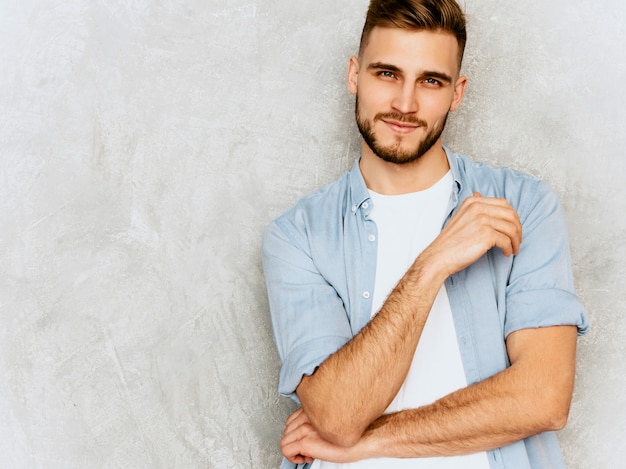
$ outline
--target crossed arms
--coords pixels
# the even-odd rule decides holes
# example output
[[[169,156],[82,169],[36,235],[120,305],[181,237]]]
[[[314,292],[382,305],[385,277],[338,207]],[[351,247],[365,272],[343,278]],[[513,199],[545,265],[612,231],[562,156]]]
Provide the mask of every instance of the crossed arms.
[[[303,377],[296,391],[303,406],[288,419],[281,445],[285,456],[292,462],[298,463],[321,459],[337,462],[348,462],[375,457],[422,457],[465,454],[496,448],[541,432],[561,428],[566,422],[573,388],[577,329],[573,325],[518,330],[507,337],[506,344],[511,366],[490,378],[450,394],[429,405],[392,414],[382,415],[404,381],[434,298],[447,277],[467,267],[493,247],[499,247],[505,256],[517,255],[522,241],[522,228],[518,215],[505,200],[482,197],[477,194],[465,200],[437,239],[418,257],[390,295],[378,314],[347,344],[321,364],[313,375]]]

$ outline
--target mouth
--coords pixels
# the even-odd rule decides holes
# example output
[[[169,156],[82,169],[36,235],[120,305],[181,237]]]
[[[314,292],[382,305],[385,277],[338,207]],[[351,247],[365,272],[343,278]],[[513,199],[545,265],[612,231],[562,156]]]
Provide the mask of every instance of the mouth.
[[[395,120],[389,119],[381,119],[393,132],[403,134],[408,134],[412,132],[421,127],[419,124],[403,122]]]

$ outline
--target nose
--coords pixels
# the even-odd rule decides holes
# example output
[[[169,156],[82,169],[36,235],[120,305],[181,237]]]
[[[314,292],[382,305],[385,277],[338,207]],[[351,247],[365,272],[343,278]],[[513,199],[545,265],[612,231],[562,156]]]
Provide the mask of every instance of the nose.
[[[418,110],[418,104],[417,95],[414,84],[407,81],[399,87],[392,103],[392,107],[397,111],[403,114],[415,114]]]

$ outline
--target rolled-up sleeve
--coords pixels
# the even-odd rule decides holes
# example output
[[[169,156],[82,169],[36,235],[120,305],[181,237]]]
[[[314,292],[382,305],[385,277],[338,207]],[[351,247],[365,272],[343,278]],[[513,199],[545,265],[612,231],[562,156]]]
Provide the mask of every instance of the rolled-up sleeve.
[[[312,374],[321,363],[351,339],[352,335],[349,322],[342,300],[335,289],[322,275],[310,253],[309,241],[304,234],[305,229],[299,228],[289,221],[280,222],[274,221],[266,229],[263,242],[263,266],[275,339],[282,366],[279,379],[279,393],[298,402],[295,391],[303,376]]]
[[[522,222],[523,226],[523,239],[519,253],[515,258],[512,265],[506,297],[506,315],[504,327],[505,336],[520,329],[565,325],[576,325],[580,334],[586,333],[588,328],[588,317],[584,307],[576,295],[571,265],[566,222],[562,208],[557,196],[545,183],[538,182],[531,201],[524,211]]]

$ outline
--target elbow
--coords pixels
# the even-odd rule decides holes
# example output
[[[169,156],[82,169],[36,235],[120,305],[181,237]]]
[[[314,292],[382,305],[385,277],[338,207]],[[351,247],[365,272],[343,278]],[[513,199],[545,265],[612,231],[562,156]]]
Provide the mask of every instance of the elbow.
[[[298,394],[304,412],[309,422],[318,434],[326,441],[341,447],[347,448],[355,446],[358,443],[370,423],[363,418],[363,412],[347,410],[343,404],[326,400],[320,400],[315,393],[310,393],[308,387],[301,386],[298,390]]]
[[[356,445],[359,441],[363,433],[348,430],[344,432],[325,432],[319,431],[320,435],[327,441],[338,446],[345,448],[350,448]]]
[[[355,431],[350,429],[340,430],[340,431],[324,429],[317,429],[318,432],[323,439],[335,445],[340,446],[343,448],[351,448],[357,444],[361,438],[363,432]]]
[[[553,392],[551,393],[544,394],[543,399],[544,405],[538,406],[541,414],[537,419],[542,422],[541,431],[557,431],[563,429],[567,423],[569,414],[571,399],[571,395],[565,395],[561,392]]]
[[[355,446],[361,438],[366,428],[361,428],[355,424],[331,417],[327,415],[318,419],[313,414],[308,417],[313,427],[325,441],[341,447],[348,448]]]
[[[325,411],[327,409],[318,409],[320,412],[313,412],[310,408],[302,407],[311,425],[324,440],[328,442],[341,447],[348,448],[355,446],[361,438],[366,428],[361,426],[359,423],[352,421],[339,413],[332,413]]]
[[[558,431],[562,429],[566,426],[568,420],[569,412],[569,405],[565,406],[560,406],[560,408],[554,410],[551,414],[549,419],[547,423],[547,431]]]

